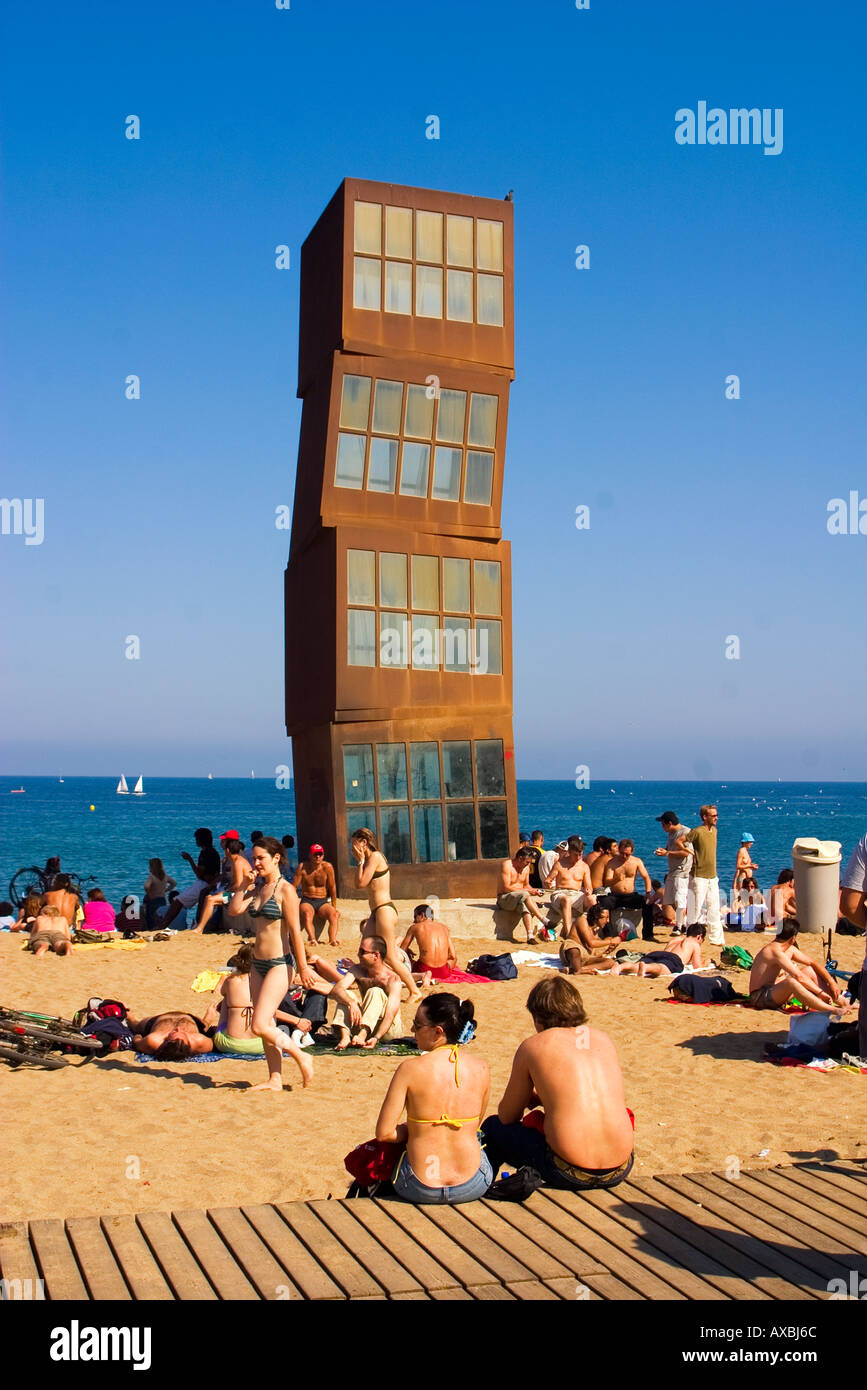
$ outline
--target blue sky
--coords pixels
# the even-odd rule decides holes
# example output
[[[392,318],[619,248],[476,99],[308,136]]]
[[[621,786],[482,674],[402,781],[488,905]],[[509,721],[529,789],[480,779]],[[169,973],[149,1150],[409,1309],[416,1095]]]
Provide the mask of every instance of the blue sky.
[[[6,5],[0,35],[0,270],[4,291],[0,417],[4,497],[45,498],[44,544],[0,535],[3,768],[11,773],[111,773],[133,766],[153,775],[266,775],[288,756],[283,726],[282,576],[289,537],[274,527],[275,506],[292,501],[300,412],[295,393],[300,244],[345,175],[500,197],[515,188],[517,376],[512,395],[502,527],[513,542],[517,775],[568,778],[579,763],[600,777],[867,778],[862,627],[867,536],[829,536],[827,502],[867,488],[864,458],[864,126],[861,105],[864,19],[851,4],[737,0],[724,4],[551,0],[540,5],[442,0],[436,6],[296,0],[283,12],[268,0],[72,5]],[[784,148],[677,145],[674,112],[698,104],[784,109]],[[274,269],[274,246],[291,246],[293,269]],[[123,398],[127,374],[141,376],[141,400]],[[141,660],[124,659],[124,638],[141,637]],[[141,140],[123,138],[128,114],[141,117]],[[591,246],[590,270],[575,269],[576,245]],[[425,117],[440,116],[441,140],[425,139]],[[728,374],[740,376],[741,399],[725,400]],[[590,506],[590,530],[574,528],[577,505]],[[740,660],[725,660],[727,636],[740,637]]]

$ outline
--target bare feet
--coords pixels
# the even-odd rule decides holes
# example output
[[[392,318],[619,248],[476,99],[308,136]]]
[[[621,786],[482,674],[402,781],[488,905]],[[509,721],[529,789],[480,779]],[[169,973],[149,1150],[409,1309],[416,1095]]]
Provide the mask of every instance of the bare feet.
[[[269,1077],[268,1081],[254,1085],[249,1089],[252,1091],[265,1091],[267,1090],[281,1092],[283,1088],[282,1076],[276,1075],[272,1077]]]
[[[334,1050],[339,1052],[346,1050],[350,1043],[350,1032],[343,1027],[340,1031],[340,1035],[338,1043],[335,1046]]]
[[[357,1047],[365,1047],[368,1034],[368,1029],[362,1026],[351,1040],[351,1045]]]
[[[431,981],[431,975],[429,971],[426,971],[423,976],[422,981],[422,988],[429,988]]]
[[[299,1069],[301,1073],[303,1088],[307,1088],[313,1082],[314,1070],[312,1060],[302,1053],[296,1060]]]

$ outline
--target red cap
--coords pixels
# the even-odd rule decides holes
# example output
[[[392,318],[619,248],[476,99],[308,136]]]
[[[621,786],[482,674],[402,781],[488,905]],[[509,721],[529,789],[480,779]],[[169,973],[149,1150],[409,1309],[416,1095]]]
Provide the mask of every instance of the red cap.
[[[234,829],[229,829],[220,836],[220,841],[229,840],[236,840],[240,839],[238,831]]]
[[[312,856],[314,854],[325,854],[324,847],[319,844],[314,844],[310,846],[309,852]]]

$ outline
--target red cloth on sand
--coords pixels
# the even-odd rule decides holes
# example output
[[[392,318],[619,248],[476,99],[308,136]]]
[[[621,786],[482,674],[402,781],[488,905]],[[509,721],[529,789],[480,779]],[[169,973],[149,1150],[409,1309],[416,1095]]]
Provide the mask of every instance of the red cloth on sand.
[[[416,964],[414,968],[417,973],[428,972],[431,978],[450,983],[491,983],[492,981],[487,978],[457,970],[451,970],[448,964],[438,967],[428,967]]]

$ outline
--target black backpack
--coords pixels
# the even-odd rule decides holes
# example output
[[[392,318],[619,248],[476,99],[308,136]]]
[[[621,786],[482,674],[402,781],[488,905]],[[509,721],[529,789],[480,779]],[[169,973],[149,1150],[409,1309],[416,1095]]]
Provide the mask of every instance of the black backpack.
[[[681,974],[669,984],[668,988],[673,998],[679,998],[694,1004],[715,1004],[731,1002],[741,997],[735,991],[729,980],[717,977],[706,978],[696,974]]]
[[[468,972],[485,977],[493,981],[504,981],[517,978],[518,971],[510,953],[506,953],[499,955],[484,954],[468,964]]]

